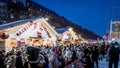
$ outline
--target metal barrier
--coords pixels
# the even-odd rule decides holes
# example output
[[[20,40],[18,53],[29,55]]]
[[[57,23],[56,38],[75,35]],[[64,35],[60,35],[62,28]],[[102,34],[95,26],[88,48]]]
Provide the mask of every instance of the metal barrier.
[[[82,65],[81,59],[79,59],[70,64],[64,67],[65,68],[84,68]]]

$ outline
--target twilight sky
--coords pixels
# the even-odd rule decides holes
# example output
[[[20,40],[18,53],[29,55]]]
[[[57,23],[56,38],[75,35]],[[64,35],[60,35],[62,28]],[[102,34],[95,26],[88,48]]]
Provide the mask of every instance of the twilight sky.
[[[67,19],[83,27],[84,28],[86,28],[101,36],[103,36],[109,29],[109,24],[112,19],[114,21],[119,20],[120,22],[120,0],[33,0],[36,2],[39,4],[40,4],[54,11],[60,15],[60,16],[64,16]]]

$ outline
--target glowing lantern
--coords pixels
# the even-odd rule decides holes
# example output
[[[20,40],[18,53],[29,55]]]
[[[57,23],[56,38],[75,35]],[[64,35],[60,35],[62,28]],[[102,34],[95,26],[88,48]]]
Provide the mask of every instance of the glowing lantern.
[[[5,39],[6,39],[10,36],[9,35],[7,31],[4,31],[0,32],[0,38]]]
[[[40,37],[41,37],[42,33],[41,35],[41,32],[37,31],[37,36]]]

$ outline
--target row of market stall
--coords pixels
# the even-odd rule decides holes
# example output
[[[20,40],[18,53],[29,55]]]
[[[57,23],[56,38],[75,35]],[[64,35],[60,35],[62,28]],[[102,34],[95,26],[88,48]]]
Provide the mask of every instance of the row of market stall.
[[[62,45],[63,44],[67,44],[74,43],[72,42],[78,39],[78,37],[77,36],[71,27],[61,28],[57,29],[52,27],[45,19],[46,18],[38,17],[36,18],[35,18],[23,20],[18,21],[9,23],[8,24],[0,25],[0,49],[4,49],[8,51],[13,48],[19,47],[32,46],[58,46],[58,43]]]

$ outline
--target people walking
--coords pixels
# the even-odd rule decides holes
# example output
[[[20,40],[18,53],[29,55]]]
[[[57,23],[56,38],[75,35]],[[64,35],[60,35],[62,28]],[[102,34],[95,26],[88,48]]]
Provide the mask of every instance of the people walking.
[[[15,68],[15,56],[13,54],[7,62],[7,68]]]
[[[0,51],[0,68],[6,68],[5,62],[5,58],[3,52],[4,51]]]
[[[22,59],[21,52],[19,50],[18,53],[16,55],[16,60],[15,67],[18,68],[24,68]]]
[[[120,51],[119,49],[118,42],[114,42],[116,43],[112,43],[110,48],[109,51],[108,55],[109,57],[109,68],[112,68],[113,63],[114,64],[114,68],[118,68],[119,55]]]
[[[93,46],[92,55],[92,59],[93,65],[95,61],[96,63],[96,67],[98,68],[98,64],[99,52],[97,48],[97,46]]]
[[[58,57],[60,53],[58,51],[54,51],[52,55],[50,56],[49,60],[49,64],[50,68],[59,68],[60,65],[61,67],[61,62],[60,64]]]
[[[86,68],[94,68],[93,65],[93,64],[90,58],[89,50],[87,49],[84,50],[84,55],[81,61],[83,63],[83,67]]]

